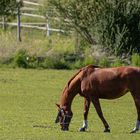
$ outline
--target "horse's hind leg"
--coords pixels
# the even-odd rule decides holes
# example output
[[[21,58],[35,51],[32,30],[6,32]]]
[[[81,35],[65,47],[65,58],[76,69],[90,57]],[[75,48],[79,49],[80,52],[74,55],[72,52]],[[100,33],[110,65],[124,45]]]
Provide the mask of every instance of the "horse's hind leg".
[[[130,132],[132,133],[136,133],[140,128],[140,93],[139,95],[137,94],[132,94],[132,96],[133,96],[136,107],[138,116],[136,123],[136,124],[135,128]]]
[[[92,98],[92,101],[98,115],[102,121],[104,125],[105,129],[104,132],[110,132],[110,128],[108,124],[103,115],[100,104],[99,99],[100,98],[94,98],[96,97]]]
[[[88,127],[88,123],[87,119],[90,105],[90,99],[88,98],[84,98],[84,119],[82,128],[80,128],[80,130],[81,132],[86,130]]]

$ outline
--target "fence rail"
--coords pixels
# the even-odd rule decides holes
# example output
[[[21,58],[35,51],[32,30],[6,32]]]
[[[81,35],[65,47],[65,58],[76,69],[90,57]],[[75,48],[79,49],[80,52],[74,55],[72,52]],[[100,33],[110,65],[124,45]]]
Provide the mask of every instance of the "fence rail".
[[[38,11],[38,7],[40,6],[44,6],[43,5],[38,3],[32,2],[25,0],[23,0],[23,3],[26,5],[20,9],[18,7],[17,12],[17,23],[13,22],[6,22],[4,17],[1,23],[0,21],[0,23],[3,27],[4,28],[7,26],[5,25],[12,26],[16,26],[17,28],[17,37],[18,41],[21,41],[20,33],[20,29],[21,27],[24,28],[28,28],[42,30],[47,31],[47,36],[51,35],[50,34],[50,30],[52,32],[62,32],[64,33],[65,31],[61,29],[50,28],[50,27],[49,23],[50,25],[48,18],[45,17],[45,16],[37,14],[33,14],[30,12],[34,11]],[[39,22],[35,23],[23,23],[20,21],[20,17],[23,16],[38,18],[43,19],[44,19],[44,24],[43,22],[37,23]],[[54,18],[54,20],[59,20],[60,22],[60,19],[58,18]],[[30,11],[29,13],[26,11]],[[51,17],[50,17],[51,19],[53,18]],[[31,7],[29,6],[32,5]]]
[[[21,11],[38,11],[38,9],[36,8],[27,7],[23,7],[22,6]]]
[[[47,18],[44,16],[39,15],[35,14],[26,13],[22,13],[20,14],[24,16],[35,17],[45,19]]]
[[[44,6],[38,3],[27,1],[24,0],[23,3],[26,4],[37,6]]]
[[[66,32],[64,30],[52,28],[48,28],[47,24],[45,23],[22,23],[21,22],[20,27],[29,28],[43,30],[49,31],[60,32],[64,32],[62,33]],[[13,26],[17,26],[17,23],[15,23],[7,22],[6,25]],[[0,24],[3,24],[3,22],[0,22]],[[35,25],[36,25],[36,26],[35,27]],[[42,28],[42,26],[43,26],[43,27]]]

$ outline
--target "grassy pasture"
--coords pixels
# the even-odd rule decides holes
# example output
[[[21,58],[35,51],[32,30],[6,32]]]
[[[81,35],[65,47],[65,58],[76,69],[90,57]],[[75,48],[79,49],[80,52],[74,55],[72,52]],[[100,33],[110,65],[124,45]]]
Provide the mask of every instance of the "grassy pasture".
[[[63,88],[65,84],[75,71],[55,70],[35,70],[13,69],[0,69],[0,139],[5,140],[63,140],[67,139],[76,140],[89,140],[93,139],[106,140],[126,140],[138,140],[140,136],[140,133],[135,134],[133,135],[129,134],[130,130],[134,127],[136,118],[136,112],[133,101],[129,93],[122,98],[115,100],[109,101],[105,100],[101,100],[101,103],[104,114],[110,125],[111,129],[111,133],[107,134],[103,133],[103,126],[94,109],[92,105],[91,106],[89,114],[89,128],[88,132],[81,133],[77,130],[82,126],[83,114],[83,98],[77,95],[73,102],[72,109],[74,114],[70,128],[70,132],[61,132],[60,127],[54,123],[56,117],[57,109],[54,103],[58,102]]]

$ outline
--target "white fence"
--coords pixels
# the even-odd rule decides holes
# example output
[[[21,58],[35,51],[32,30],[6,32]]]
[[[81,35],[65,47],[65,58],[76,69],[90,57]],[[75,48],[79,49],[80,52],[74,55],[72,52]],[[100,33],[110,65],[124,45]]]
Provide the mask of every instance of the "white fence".
[[[24,28],[29,28],[34,29],[43,30],[47,32],[47,36],[50,36],[50,32],[64,32],[64,30],[58,29],[50,28],[49,22],[47,18],[45,16],[36,14],[31,14],[31,11],[38,11],[38,7],[43,5],[41,5],[41,4],[33,2],[27,1],[23,1],[24,4],[29,6],[27,7],[26,6],[21,8],[22,9],[17,9],[17,22],[5,22],[5,21],[4,17],[2,22],[0,22],[1,26],[2,24],[4,29],[6,25],[11,26],[16,26],[17,28],[17,37],[18,41],[21,41],[20,30],[21,32],[21,27]],[[22,16],[24,16],[37,18],[44,19],[44,22],[38,23],[21,23],[20,18]],[[30,11],[30,13],[29,13],[25,11]],[[31,8],[30,6],[31,4],[32,6]]]
[[[65,31],[60,29],[48,28],[48,27],[46,23],[21,23],[20,26],[21,27],[29,28],[43,30],[47,30],[57,32],[63,32]],[[6,25],[13,26],[17,26],[17,23],[6,22]],[[3,24],[3,22],[0,22],[0,24]],[[45,26],[46,24],[46,28]],[[43,26],[43,27],[42,28],[42,26]]]

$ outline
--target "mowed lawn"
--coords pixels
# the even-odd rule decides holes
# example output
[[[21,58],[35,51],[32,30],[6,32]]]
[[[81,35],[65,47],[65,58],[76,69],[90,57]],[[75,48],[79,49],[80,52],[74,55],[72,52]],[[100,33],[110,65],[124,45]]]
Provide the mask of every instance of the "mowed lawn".
[[[62,132],[59,125],[54,123],[57,113],[57,109],[55,103],[59,102],[60,97],[65,84],[69,79],[76,71],[58,70],[41,70],[9,69],[0,69],[0,140],[113,140],[140,140],[140,132],[136,134],[128,134],[135,125],[136,117],[136,111],[133,100],[131,97],[130,93],[126,94],[126,95],[119,99],[113,100],[101,100],[101,105],[105,116],[110,125],[111,129],[111,133],[103,133],[104,128],[94,109],[93,105],[91,105],[89,116],[89,127],[88,132],[81,133],[77,130],[82,126],[83,116],[83,98],[78,95],[75,98],[72,105],[72,109],[74,114],[70,127],[70,132]]]

